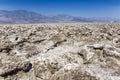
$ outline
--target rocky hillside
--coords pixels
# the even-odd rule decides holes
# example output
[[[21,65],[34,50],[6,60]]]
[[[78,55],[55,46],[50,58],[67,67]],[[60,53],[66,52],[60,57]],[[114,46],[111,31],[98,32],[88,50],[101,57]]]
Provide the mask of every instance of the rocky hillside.
[[[60,23],[62,24],[26,24],[4,25],[0,25],[0,80],[120,80],[120,25],[119,23],[107,24],[102,24],[104,23],[98,24],[87,23],[83,24],[71,24],[64,24]]]

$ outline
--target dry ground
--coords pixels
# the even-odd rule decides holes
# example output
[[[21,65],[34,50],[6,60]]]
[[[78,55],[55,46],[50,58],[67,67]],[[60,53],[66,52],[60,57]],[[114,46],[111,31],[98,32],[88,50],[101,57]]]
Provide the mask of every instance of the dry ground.
[[[120,80],[120,24],[118,23],[60,23],[58,24],[16,24],[0,25],[0,80]]]

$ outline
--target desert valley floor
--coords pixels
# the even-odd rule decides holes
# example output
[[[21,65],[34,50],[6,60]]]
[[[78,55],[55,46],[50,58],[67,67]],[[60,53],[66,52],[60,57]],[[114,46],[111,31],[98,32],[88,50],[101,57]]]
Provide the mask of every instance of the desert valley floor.
[[[51,24],[7,24],[5,25],[1,24],[0,27],[0,80],[120,80],[120,23],[53,23],[55,24],[49,23]]]

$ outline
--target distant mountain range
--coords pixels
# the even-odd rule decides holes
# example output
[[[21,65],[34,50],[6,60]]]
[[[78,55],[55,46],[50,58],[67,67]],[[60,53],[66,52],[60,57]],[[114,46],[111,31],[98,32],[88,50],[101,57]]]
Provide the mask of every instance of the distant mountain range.
[[[56,23],[63,22],[120,22],[120,19],[118,18],[113,18],[107,17],[101,18],[99,17],[100,18],[96,17],[89,18],[81,17],[76,17],[68,15],[59,15],[49,16],[43,15],[39,13],[29,11],[23,10],[18,10],[10,11],[4,10],[0,10],[0,24],[11,23],[52,23],[52,22]]]

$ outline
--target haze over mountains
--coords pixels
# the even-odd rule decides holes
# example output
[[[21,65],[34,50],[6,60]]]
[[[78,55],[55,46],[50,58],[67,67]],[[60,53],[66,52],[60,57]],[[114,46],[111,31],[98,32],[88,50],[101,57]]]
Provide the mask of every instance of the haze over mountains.
[[[18,10],[10,11],[4,10],[0,10],[0,24],[3,24],[8,23],[6,24],[13,23],[48,23],[57,22],[55,23],[64,22],[120,22],[120,19],[118,18],[103,17],[94,17],[90,18],[82,17],[78,17],[67,15],[59,15],[49,16],[34,12],[23,10]]]

